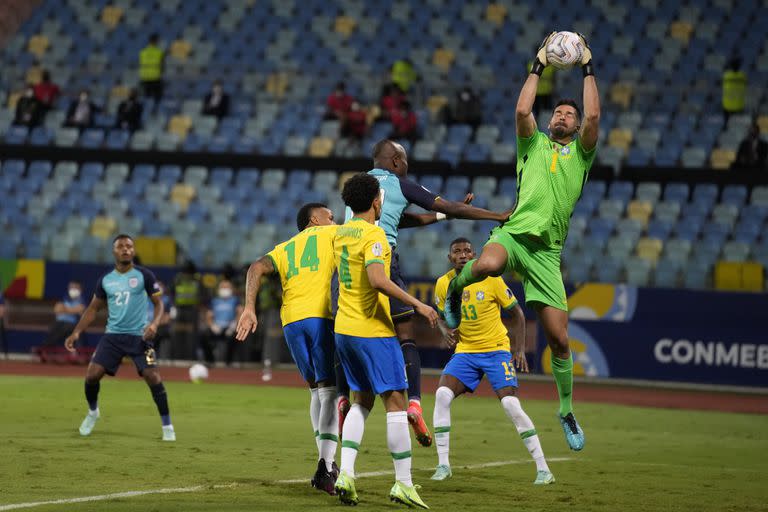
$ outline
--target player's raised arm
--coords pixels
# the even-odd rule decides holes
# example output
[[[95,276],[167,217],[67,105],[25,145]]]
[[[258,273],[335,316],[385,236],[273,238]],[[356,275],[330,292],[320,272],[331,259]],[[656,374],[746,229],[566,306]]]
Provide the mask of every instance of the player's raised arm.
[[[594,149],[597,143],[600,117],[600,101],[593,69],[592,56],[591,51],[583,35],[579,34],[584,46],[584,50],[581,63],[584,76],[583,93],[584,118],[583,119],[579,137],[583,148],[587,151]]]
[[[404,212],[399,224],[397,228],[402,229],[425,226],[447,219],[447,214],[439,212],[419,214],[408,212]],[[474,199],[474,193],[468,193],[465,197],[464,204],[470,204]]]
[[[105,300],[94,295],[90,303],[81,316],[73,331],[65,340],[65,348],[71,352],[75,352],[75,348],[74,346],[83,331],[88,328],[95,319],[98,312],[106,306],[106,302]]]
[[[544,69],[547,65],[546,48],[550,39],[556,32],[552,32],[543,41],[538,50],[530,72],[522,89],[519,96],[516,108],[516,133],[518,137],[527,138],[533,136],[537,128],[535,117],[532,112],[538,86],[539,80]]]
[[[446,200],[440,197],[437,197],[431,207],[433,211],[442,213],[449,217],[461,219],[480,220],[490,220],[498,222],[505,222],[511,212],[493,212],[485,209],[479,208],[473,206],[462,202]]]
[[[255,332],[258,324],[256,313],[256,300],[260,286],[262,277],[273,273],[275,269],[272,258],[264,256],[251,264],[248,270],[246,280],[245,303],[243,311],[239,318],[235,337],[237,341],[244,341],[250,333]]]
[[[433,328],[437,326],[438,316],[434,309],[420,301],[403,290],[387,277],[383,263],[368,263],[366,267],[366,272],[370,285],[379,292],[391,298],[394,298],[408,305],[413,306],[417,313],[425,317]]]

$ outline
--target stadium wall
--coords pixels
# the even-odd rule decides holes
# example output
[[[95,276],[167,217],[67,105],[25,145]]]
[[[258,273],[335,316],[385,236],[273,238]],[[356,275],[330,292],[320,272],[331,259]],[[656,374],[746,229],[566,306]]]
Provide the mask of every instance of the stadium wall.
[[[765,337],[761,313],[768,310],[768,294],[676,289],[642,288],[619,284],[587,283],[567,287],[570,315],[569,329],[577,376],[755,387],[764,387],[768,381],[768,341]],[[110,267],[103,265],[44,262],[37,260],[0,260],[0,274],[8,299],[59,299],[71,278],[83,282],[85,295],[90,297],[97,277]],[[417,331],[424,367],[441,368],[450,357],[450,352],[442,348],[438,333],[421,324]],[[18,329],[11,323],[8,333],[8,349],[13,352],[26,352],[41,341],[40,330]],[[537,332],[529,348],[533,371],[550,374],[550,355],[542,332]],[[418,278],[410,280],[410,292],[421,300],[431,303],[434,292],[434,279]],[[172,282],[175,269],[168,267],[152,267],[158,278],[166,282]],[[525,298],[520,283],[512,282],[511,287],[518,298]],[[535,330],[533,312],[524,307],[530,328]],[[86,344],[94,345],[98,337],[92,333]],[[212,273],[206,275],[215,283]]]

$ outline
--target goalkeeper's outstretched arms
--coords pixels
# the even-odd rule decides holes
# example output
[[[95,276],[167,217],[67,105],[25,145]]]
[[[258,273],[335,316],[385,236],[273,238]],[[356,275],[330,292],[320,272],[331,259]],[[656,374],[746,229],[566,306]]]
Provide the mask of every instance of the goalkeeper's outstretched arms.
[[[546,54],[546,48],[549,41],[556,32],[552,32],[543,40],[538,50],[532,65],[530,73],[520,93],[516,108],[516,133],[518,137],[527,138],[531,137],[535,132],[537,128],[535,117],[532,112],[540,77],[545,68],[548,64]]]
[[[579,135],[582,147],[586,150],[590,151],[595,148],[598,140],[599,132],[600,106],[599,96],[594,75],[593,60],[592,53],[583,35],[579,34],[584,48],[581,64],[584,77],[583,92],[583,102],[584,114]]]

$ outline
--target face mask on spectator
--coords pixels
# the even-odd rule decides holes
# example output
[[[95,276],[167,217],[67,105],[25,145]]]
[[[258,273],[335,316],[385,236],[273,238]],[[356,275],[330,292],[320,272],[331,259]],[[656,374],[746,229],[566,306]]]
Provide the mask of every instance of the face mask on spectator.
[[[225,287],[221,287],[223,288],[219,288],[218,293],[219,297],[222,298],[228,298],[232,296],[233,292],[231,288]]]
[[[79,98],[81,102],[85,102],[88,101],[88,94],[86,93],[81,93],[79,97]]]
[[[73,288],[69,288],[68,293],[68,294],[71,299],[76,299],[80,297],[81,293],[80,289],[72,287]]]
[[[30,98],[32,97],[34,93],[32,89],[26,89],[24,95],[26,96],[24,97]]]

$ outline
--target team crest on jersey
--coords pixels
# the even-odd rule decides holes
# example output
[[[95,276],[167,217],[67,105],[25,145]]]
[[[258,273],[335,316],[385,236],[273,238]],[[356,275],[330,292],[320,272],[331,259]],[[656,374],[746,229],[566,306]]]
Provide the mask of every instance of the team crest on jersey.
[[[138,279],[136,278],[130,278],[128,282],[130,287],[133,288],[137,287],[138,285]]]
[[[375,243],[374,243],[371,250],[373,255],[379,257],[383,254],[383,251],[382,244],[378,242],[377,242]]]
[[[462,301],[464,302],[468,302],[470,299],[470,294],[468,290],[464,290],[463,294],[462,295]]]
[[[476,299],[479,303],[479,301],[483,301],[485,297],[485,295],[483,291],[478,291],[476,294]]]
[[[568,146],[563,146],[560,151],[560,154],[564,156],[566,156],[570,154],[570,147]]]

